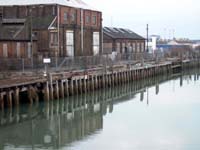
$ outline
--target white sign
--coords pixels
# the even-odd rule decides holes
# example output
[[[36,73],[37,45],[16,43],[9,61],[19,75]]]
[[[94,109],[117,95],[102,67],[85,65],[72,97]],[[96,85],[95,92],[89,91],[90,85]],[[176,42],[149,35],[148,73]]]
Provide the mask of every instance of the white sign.
[[[43,63],[51,63],[51,59],[49,58],[44,58],[43,61]]]

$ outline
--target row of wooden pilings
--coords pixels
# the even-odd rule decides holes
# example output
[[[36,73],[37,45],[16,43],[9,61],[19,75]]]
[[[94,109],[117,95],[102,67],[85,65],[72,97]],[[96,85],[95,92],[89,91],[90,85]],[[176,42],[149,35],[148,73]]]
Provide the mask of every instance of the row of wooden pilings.
[[[26,92],[27,94],[27,98],[31,104],[35,101],[39,101],[39,97],[38,94],[39,92],[43,94],[43,99],[46,101],[67,97],[72,95],[76,95],[84,93],[89,93],[89,92],[103,88],[113,87],[114,86],[119,85],[136,80],[142,79],[144,78],[156,76],[162,74],[170,73],[172,72],[171,68],[171,64],[167,64],[163,65],[157,65],[149,67],[141,67],[136,69],[136,68],[133,69],[129,67],[126,69],[118,71],[109,71],[106,73],[89,74],[80,76],[76,76],[69,78],[67,78],[53,79],[53,74],[49,74],[49,78],[45,82],[32,84],[27,86],[10,88],[0,92],[0,105],[1,109],[4,109],[5,105],[8,107],[12,107],[14,105],[19,105],[20,103],[20,93],[22,92]],[[41,87],[43,88],[38,89],[38,84],[43,86]],[[62,76],[62,73],[58,73],[61,74]]]
[[[121,85],[125,83],[149,77],[152,77],[161,74],[171,73],[172,72],[171,67],[170,65],[165,65],[161,66],[150,67],[148,68],[129,69],[121,71],[109,72],[105,74],[94,74],[70,78],[68,79],[64,79],[56,80],[53,82],[46,81],[43,91],[44,95],[44,99],[48,101],[50,100],[62,98],[67,97],[73,95],[85,93],[104,88],[113,87],[117,85]]]

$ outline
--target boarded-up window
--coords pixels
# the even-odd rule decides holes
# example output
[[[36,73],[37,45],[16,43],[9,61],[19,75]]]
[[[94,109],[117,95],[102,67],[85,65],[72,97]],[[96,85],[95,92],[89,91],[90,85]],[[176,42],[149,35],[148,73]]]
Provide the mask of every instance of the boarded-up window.
[[[58,42],[58,36],[57,32],[52,31],[51,33],[50,31],[50,47],[57,46]]]
[[[120,52],[120,43],[117,43],[116,46],[116,50],[119,54]]]
[[[112,43],[104,43],[103,45],[104,49],[103,49],[105,54],[111,54],[112,52]]]
[[[93,53],[94,55],[98,55],[99,53],[100,45],[100,41],[99,32],[93,32]]]
[[[3,57],[6,58],[8,57],[8,48],[7,44],[3,44]]]
[[[18,58],[21,56],[21,51],[20,44],[21,43],[17,42],[16,49],[16,54]]]
[[[29,58],[31,58],[32,55],[31,50],[31,43],[29,41],[28,45],[27,56]]]
[[[68,56],[73,57],[74,55],[74,31],[70,30],[67,30],[66,33],[66,56]]]

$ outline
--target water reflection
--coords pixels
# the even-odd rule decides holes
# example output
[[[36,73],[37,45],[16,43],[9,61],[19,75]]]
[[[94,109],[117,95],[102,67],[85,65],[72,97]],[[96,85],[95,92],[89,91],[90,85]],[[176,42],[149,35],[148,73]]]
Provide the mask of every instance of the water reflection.
[[[113,112],[115,109],[115,105],[132,100],[139,94],[141,102],[145,102],[148,106],[151,101],[149,98],[149,87],[155,87],[155,95],[159,94],[160,90],[159,85],[170,80],[180,80],[180,87],[184,86],[183,84],[183,80],[191,81],[193,76],[194,81],[199,80],[199,71],[195,71],[179,74],[172,76],[162,76],[155,78],[151,78],[144,80],[138,81],[118,87],[106,89],[88,94],[85,94],[64,99],[57,101],[45,102],[31,106],[27,105],[22,106],[11,109],[5,110],[0,113],[0,149],[33,149],[37,148],[46,149],[57,149],[70,146],[78,141],[83,141],[93,135],[102,133],[104,122],[103,116]]]

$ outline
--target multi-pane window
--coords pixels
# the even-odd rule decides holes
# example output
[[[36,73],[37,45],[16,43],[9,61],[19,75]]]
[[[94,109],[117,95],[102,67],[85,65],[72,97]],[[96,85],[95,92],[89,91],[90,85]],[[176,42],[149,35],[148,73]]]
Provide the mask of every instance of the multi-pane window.
[[[74,55],[74,31],[70,30],[67,30],[66,33],[66,56],[73,57]]]
[[[88,15],[86,15],[86,23],[89,24],[90,22],[90,16]]]
[[[76,17],[76,15],[73,11],[71,14],[71,21],[74,22]]]
[[[99,54],[100,44],[100,37],[99,32],[93,32],[93,53],[94,55],[98,55]]]
[[[92,23],[94,26],[95,24],[96,26],[97,18],[96,16],[92,16]]]
[[[63,17],[64,23],[67,23],[68,19],[68,15],[67,12],[64,12],[64,16]]]

